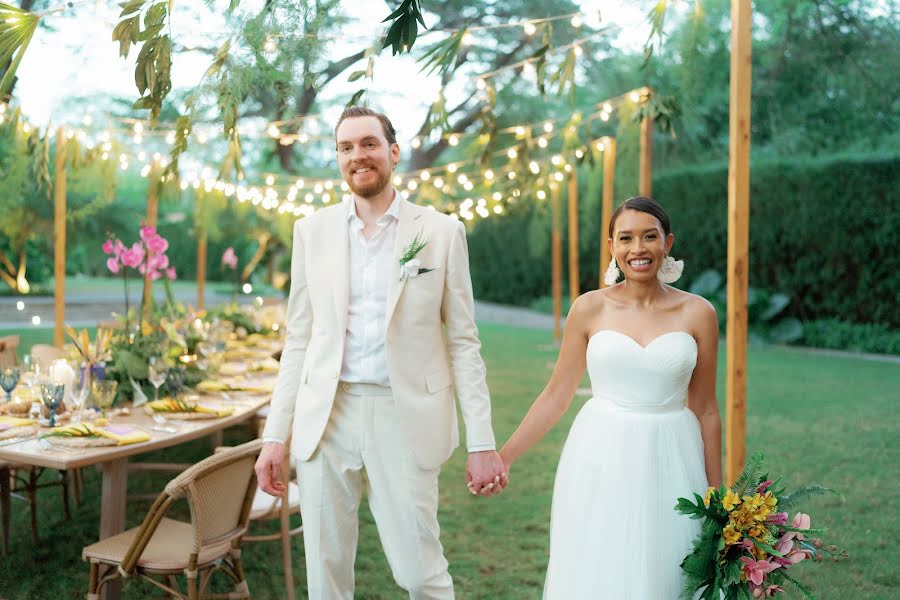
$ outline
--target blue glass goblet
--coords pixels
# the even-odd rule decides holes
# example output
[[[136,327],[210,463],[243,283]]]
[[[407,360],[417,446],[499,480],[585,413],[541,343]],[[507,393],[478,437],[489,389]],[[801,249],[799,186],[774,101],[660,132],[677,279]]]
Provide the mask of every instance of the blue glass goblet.
[[[0,386],[6,394],[7,398],[6,399],[8,403],[11,399],[11,394],[19,382],[19,378],[20,374],[18,368],[8,368],[0,370]]]
[[[54,384],[46,383],[40,385],[42,400],[49,410],[49,426],[54,428],[55,424],[56,410],[60,405],[64,396],[65,384]]]

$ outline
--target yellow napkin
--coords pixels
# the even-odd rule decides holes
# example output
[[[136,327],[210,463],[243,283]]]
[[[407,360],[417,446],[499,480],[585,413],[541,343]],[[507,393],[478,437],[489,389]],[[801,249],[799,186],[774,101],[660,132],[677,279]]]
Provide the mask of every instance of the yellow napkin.
[[[196,390],[203,393],[227,391],[240,391],[264,393],[271,393],[274,389],[272,384],[261,383],[259,384],[251,384],[245,379],[238,377],[227,380],[206,380],[202,381],[196,386]]]
[[[105,427],[99,427],[89,423],[77,423],[53,429],[51,434],[44,437],[103,437],[115,440],[118,446],[148,441],[152,438],[146,431],[125,425],[109,425]]]
[[[198,404],[191,404],[171,399],[164,399],[162,400],[148,402],[146,406],[152,411],[160,413],[171,412],[193,412],[214,414],[219,417],[231,415],[234,411],[234,407],[230,407],[218,409]]]
[[[3,415],[0,415],[0,430],[16,427],[30,426],[37,422],[33,419],[21,418]]]

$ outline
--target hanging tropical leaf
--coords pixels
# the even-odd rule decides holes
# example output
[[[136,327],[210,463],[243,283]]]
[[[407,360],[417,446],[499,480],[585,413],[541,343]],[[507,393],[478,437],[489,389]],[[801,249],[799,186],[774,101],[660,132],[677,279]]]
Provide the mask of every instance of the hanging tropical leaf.
[[[530,58],[534,63],[538,90],[542,96],[546,96],[546,88],[545,84],[546,78],[547,56],[551,46],[552,25],[548,22],[542,27],[541,46]]]
[[[674,138],[676,137],[675,122],[681,114],[682,110],[680,104],[675,96],[659,96],[655,94],[649,94],[642,97],[639,105],[632,115],[632,121],[639,122],[648,116],[658,128],[664,133],[668,133]]]
[[[41,136],[39,130],[35,129],[30,134],[27,140],[28,151],[31,159],[31,165],[37,188],[39,191],[43,191],[47,199],[50,200],[52,187],[49,168],[50,162],[50,157],[49,130],[45,131],[44,136]]]
[[[346,105],[348,107],[359,105],[361,100],[365,96],[367,89],[363,88],[355,92]]]
[[[192,117],[189,115],[183,115],[176,118],[175,129],[175,140],[170,152],[170,159],[163,172],[163,177],[168,179],[169,176],[175,177],[179,177],[179,159],[181,154],[187,151],[189,138],[192,132]]]
[[[652,56],[654,51],[654,47],[659,47],[662,43],[668,0],[658,0],[648,14],[647,20],[650,23],[651,29],[645,42],[644,47],[645,64],[649,61]]]
[[[127,58],[132,45],[142,44],[135,66],[135,84],[141,96],[132,106],[137,109],[149,109],[151,114],[151,121],[155,124],[161,110],[162,103],[172,88],[171,82],[172,46],[169,36],[162,33],[165,28],[169,9],[169,2],[155,2],[151,0],[132,0],[123,4],[119,22],[113,30],[112,39],[120,43],[120,56]],[[140,30],[140,17],[143,11],[144,30]]]
[[[41,17],[11,5],[0,2],[0,64],[9,64],[0,83],[0,101],[6,100],[15,78],[15,74],[39,23]]]
[[[444,40],[433,45],[428,48],[419,60],[422,65],[420,70],[428,75],[438,72],[442,77],[455,66],[458,61],[463,39],[467,33],[467,29],[462,29],[450,35]]]
[[[575,80],[575,69],[576,57],[575,48],[571,48],[567,53],[565,59],[556,72],[551,78],[551,83],[558,83],[558,93],[563,94],[568,87],[569,101],[574,102]]]
[[[444,88],[441,88],[437,97],[430,108],[423,128],[420,134],[426,136],[436,130],[443,132],[450,130],[449,115],[446,109],[446,99],[444,95]]]
[[[427,29],[419,7],[420,0],[403,0],[398,8],[381,22],[393,21],[381,48],[391,46],[393,55],[412,49],[418,34],[418,24]]]

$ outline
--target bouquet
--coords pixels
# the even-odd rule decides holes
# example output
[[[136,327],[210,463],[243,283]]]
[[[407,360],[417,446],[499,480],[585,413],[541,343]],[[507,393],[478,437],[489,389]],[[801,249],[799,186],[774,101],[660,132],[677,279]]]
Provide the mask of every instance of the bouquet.
[[[791,568],[805,559],[820,560],[825,553],[835,560],[848,555],[834,546],[825,546],[819,537],[826,529],[812,529],[810,515],[798,511],[790,520],[788,512],[810,497],[834,492],[816,484],[807,485],[788,493],[762,471],[763,454],[755,453],[732,487],[709,488],[704,499],[697,493],[694,501],[679,497],[675,511],[702,521],[701,531],[681,565],[685,575],[681,599],[740,600],[773,597],[784,591],[780,584],[790,582],[810,600],[815,598],[811,591],[793,577]]]

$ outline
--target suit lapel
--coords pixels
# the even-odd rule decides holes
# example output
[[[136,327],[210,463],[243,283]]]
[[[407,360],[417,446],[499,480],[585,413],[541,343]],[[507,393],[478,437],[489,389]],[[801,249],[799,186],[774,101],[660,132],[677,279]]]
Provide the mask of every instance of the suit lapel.
[[[333,288],[334,294],[334,304],[340,332],[344,332],[347,326],[349,303],[349,284],[350,272],[349,249],[349,228],[346,211],[334,211],[335,223],[328,230],[335,230],[334,244],[330,249],[333,260],[334,269],[333,273],[335,284]]]
[[[394,256],[389,277],[385,324],[389,324],[400,296],[409,278],[401,279],[399,275],[400,269],[400,259],[421,228],[420,215],[406,200],[401,199],[400,203],[397,229],[394,248]]]

